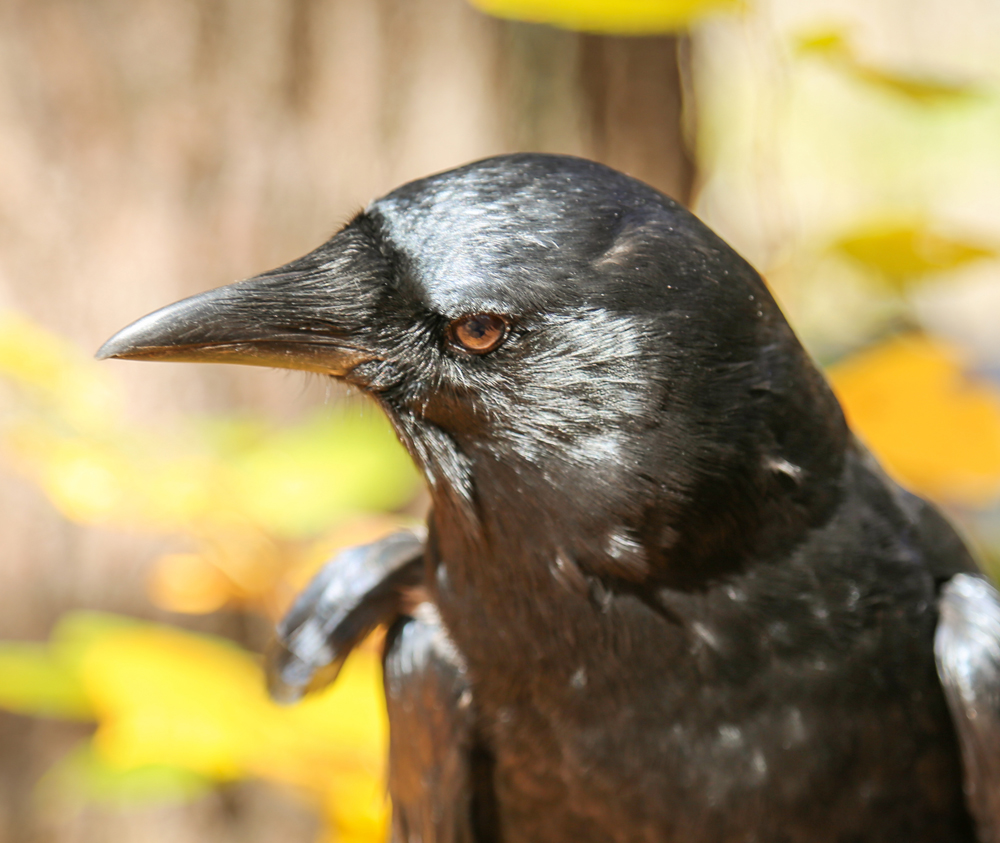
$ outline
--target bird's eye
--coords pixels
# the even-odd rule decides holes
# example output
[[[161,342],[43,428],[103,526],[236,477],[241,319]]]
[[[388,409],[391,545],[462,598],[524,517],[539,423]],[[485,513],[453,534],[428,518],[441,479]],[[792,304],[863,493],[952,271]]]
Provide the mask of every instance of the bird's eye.
[[[504,317],[494,314],[485,313],[465,316],[451,322],[449,326],[449,340],[452,345],[464,351],[479,355],[488,353],[498,347],[506,337],[508,324]]]

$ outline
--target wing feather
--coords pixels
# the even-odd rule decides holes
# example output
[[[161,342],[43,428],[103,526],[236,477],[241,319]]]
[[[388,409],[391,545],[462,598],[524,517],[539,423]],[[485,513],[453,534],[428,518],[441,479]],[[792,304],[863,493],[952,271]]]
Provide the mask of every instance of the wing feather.
[[[424,537],[420,532],[406,530],[394,533],[376,542],[346,549],[323,567],[278,625],[275,642],[268,656],[268,678],[270,693],[278,700],[290,702],[333,681],[352,649],[380,624],[391,625],[401,613],[406,591],[422,582]]]
[[[448,636],[431,602],[417,605],[411,617],[401,618],[388,635],[384,664],[386,697],[390,728],[389,788],[393,806],[393,840],[397,843],[471,843],[494,838],[479,834],[483,814],[480,803],[482,793],[489,793],[492,782],[480,782],[482,772],[476,762],[475,729],[472,696],[461,657]]]
[[[935,638],[935,654],[938,672],[959,737],[965,777],[965,790],[970,810],[976,823],[979,843],[1000,843],[1000,594],[983,576],[961,573],[951,578],[943,587],[940,600],[940,617]]]
[[[333,681],[350,651],[379,623],[389,626],[384,653],[384,681],[390,728],[389,789],[393,804],[393,840],[399,843],[494,843],[497,838],[491,756],[476,741],[472,696],[464,663],[422,586],[424,575],[424,535],[404,530],[372,544],[345,549],[320,571],[278,626],[277,639],[267,662],[271,695],[288,702]]]

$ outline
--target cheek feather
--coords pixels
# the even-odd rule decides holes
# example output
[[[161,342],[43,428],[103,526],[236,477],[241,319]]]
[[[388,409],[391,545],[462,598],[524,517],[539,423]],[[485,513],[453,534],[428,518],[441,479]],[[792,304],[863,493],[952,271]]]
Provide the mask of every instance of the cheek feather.
[[[490,383],[482,396],[492,404],[508,407],[496,436],[507,441],[521,458],[538,465],[560,459],[587,468],[622,460],[624,441],[653,407],[651,378],[646,370],[640,332],[632,320],[598,309],[579,314],[549,316],[538,330],[539,339],[514,369],[513,375]]]

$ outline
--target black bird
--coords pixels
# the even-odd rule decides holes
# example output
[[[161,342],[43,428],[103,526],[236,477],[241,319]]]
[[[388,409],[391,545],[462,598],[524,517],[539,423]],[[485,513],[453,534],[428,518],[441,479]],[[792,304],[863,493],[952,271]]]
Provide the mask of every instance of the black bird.
[[[352,384],[379,403],[427,479],[433,502],[426,537],[405,533],[347,553],[321,573],[280,628],[272,679],[277,692],[291,697],[331,677],[354,642],[380,622],[391,624],[384,659],[391,734],[390,781],[397,841],[665,841],[691,843],[968,843],[1000,840],[1000,601],[953,530],[933,507],[894,484],[852,435],[830,389],[795,337],[758,274],[697,219],[658,191],[604,166],[570,157],[527,154],[489,159],[405,185],[373,203],[320,248],[280,269],[178,302],[134,323],[106,343],[98,357],[240,363],[324,372]]]

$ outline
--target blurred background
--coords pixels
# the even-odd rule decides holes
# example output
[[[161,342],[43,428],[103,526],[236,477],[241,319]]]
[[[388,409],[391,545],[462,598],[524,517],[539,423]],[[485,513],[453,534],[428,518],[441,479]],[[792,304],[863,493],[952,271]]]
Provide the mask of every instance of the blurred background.
[[[857,430],[901,483],[939,502],[972,537],[988,567],[1000,553],[1000,6],[983,0],[326,0],[0,0],[0,843],[83,841],[374,841],[384,839],[384,717],[380,705],[376,641],[356,655],[332,691],[285,710],[265,700],[258,656],[290,598],[333,551],[421,518],[425,504],[419,480],[378,413],[320,378],[268,370],[91,362],[93,351],[114,331],[163,303],[270,268],[311,250],[372,198],[410,179],[489,155],[520,150],[565,152],[597,159],[647,181],[690,206],[764,273],[796,329],[835,385]]]

